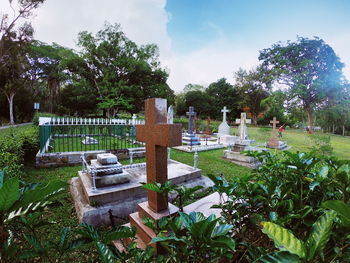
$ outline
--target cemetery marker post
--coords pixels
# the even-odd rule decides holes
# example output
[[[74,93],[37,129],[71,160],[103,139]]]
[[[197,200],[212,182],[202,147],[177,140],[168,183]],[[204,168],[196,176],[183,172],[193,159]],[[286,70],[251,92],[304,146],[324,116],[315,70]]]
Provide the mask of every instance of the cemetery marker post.
[[[182,130],[181,124],[167,124],[167,103],[165,99],[153,98],[145,101],[145,125],[136,125],[136,136],[138,141],[146,142],[146,164],[147,182],[150,183],[154,182],[163,184],[168,180],[167,161],[168,161],[167,154],[167,147],[172,147],[181,145],[181,135],[182,137],[181,128]],[[148,206],[155,212],[159,212],[168,209],[168,198],[163,194],[148,190]]]
[[[276,130],[276,124],[280,123],[278,122],[280,121],[277,121],[276,117],[273,117],[273,120],[269,122],[273,125],[272,135],[270,139],[267,144],[268,147],[275,148],[279,146],[279,141],[277,137]]]

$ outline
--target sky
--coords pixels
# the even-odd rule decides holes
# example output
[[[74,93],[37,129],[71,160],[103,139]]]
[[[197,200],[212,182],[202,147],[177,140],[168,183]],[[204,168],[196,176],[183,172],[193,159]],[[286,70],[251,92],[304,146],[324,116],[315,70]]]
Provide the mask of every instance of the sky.
[[[321,38],[332,47],[345,65],[344,74],[350,81],[350,0],[344,0],[202,0],[65,0],[46,0],[44,4],[34,12],[35,16],[31,20],[35,30],[35,38],[48,43],[54,42],[67,47],[76,48],[77,34],[85,30],[95,33],[102,28],[105,21],[112,23],[119,23],[129,39],[139,44],[155,43],[159,46],[161,63],[169,72],[168,85],[178,93],[189,83],[198,84],[206,86],[224,76],[230,83],[234,83],[234,72],[241,68],[248,70],[258,65],[259,50],[270,47],[278,41],[296,40],[297,36],[312,37],[316,36]],[[0,0],[0,13],[12,13],[7,0]]]

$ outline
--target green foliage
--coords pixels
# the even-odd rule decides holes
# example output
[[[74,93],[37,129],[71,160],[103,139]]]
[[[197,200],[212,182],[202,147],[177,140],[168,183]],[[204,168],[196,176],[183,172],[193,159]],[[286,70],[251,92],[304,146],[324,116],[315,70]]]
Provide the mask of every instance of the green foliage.
[[[157,237],[153,238],[151,243],[161,243],[169,253],[168,262],[214,262],[223,257],[232,258],[232,253],[235,249],[235,243],[233,239],[228,236],[233,227],[232,225],[219,223],[220,218],[216,218],[214,214],[206,218],[202,213],[196,212],[192,212],[188,214],[179,211],[179,216],[169,221],[165,226],[165,230],[160,232]],[[171,231],[169,234],[169,227]]]
[[[34,127],[28,126],[20,129],[14,128],[7,129],[7,132],[3,134],[0,138],[0,170],[6,171],[7,177],[20,176],[22,172],[22,166],[23,162],[33,161],[36,154],[39,148],[38,137],[38,130]]]
[[[333,152],[333,148],[331,145],[331,139],[330,135],[324,134],[310,134],[309,136],[312,146],[313,144],[311,151],[317,155],[324,156],[331,156]]]
[[[336,200],[330,200],[323,203],[322,206],[328,209],[334,210],[340,217],[342,221],[342,224],[349,228],[350,228],[350,205],[343,202],[344,201]]]
[[[303,259],[307,262],[309,262],[320,256],[322,257],[324,248],[330,237],[330,233],[331,229],[336,213],[332,211],[327,211],[322,215],[321,215],[313,225],[311,232],[308,238],[305,243],[294,236],[292,232],[278,225],[271,222],[261,222],[263,228],[262,231],[270,237],[274,242],[276,247],[283,251],[288,251],[289,253],[297,255],[301,259]]]
[[[316,37],[313,39],[298,37],[296,42],[288,41],[285,45],[280,42],[267,49],[260,51],[259,59],[264,67],[269,71],[269,75],[274,76],[279,83],[283,83],[289,87],[288,96],[292,106],[302,106],[305,112],[308,116],[309,127],[314,127],[314,109],[323,104],[325,100],[332,100],[337,96],[341,96],[342,92],[342,88],[341,84],[343,64],[332,48],[321,39]]]

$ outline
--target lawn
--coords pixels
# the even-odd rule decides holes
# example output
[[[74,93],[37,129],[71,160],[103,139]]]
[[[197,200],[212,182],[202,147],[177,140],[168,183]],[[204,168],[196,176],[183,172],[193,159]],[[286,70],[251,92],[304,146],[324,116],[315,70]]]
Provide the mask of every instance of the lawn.
[[[134,143],[133,138],[129,137],[125,137],[121,139],[114,136],[110,136],[106,135],[107,136],[90,136],[90,138],[96,139],[98,143],[96,144],[83,144],[82,142],[85,138],[80,136],[70,137],[56,137],[50,140],[50,148],[49,152],[60,152],[83,151],[89,151],[109,149],[124,149],[128,148],[141,147],[142,145],[138,143]]]
[[[291,145],[290,151],[304,151],[309,152],[316,142],[312,138],[313,135],[310,135],[305,132],[306,131],[294,129],[288,129],[283,132],[283,136],[282,140],[287,142],[290,147]],[[350,137],[345,137],[337,135],[329,134],[325,134],[330,137],[330,143],[333,148],[333,155],[341,159],[345,159],[350,160]],[[249,127],[248,130],[249,138],[257,140],[257,144],[267,142],[271,135],[271,128]],[[238,134],[236,127],[230,131],[234,134]],[[315,133],[316,137],[326,135],[322,133]]]

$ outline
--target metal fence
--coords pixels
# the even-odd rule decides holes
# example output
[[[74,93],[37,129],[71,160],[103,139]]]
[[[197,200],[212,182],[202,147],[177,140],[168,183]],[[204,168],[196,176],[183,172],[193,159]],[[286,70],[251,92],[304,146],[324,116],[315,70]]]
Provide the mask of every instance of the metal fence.
[[[144,120],[139,120],[135,118],[131,119],[114,119],[60,118],[46,118],[44,117],[39,119],[40,153],[65,152],[87,151],[102,150],[116,150],[139,147],[143,146],[143,143],[136,141],[136,132],[135,125],[140,124],[144,124]]]

